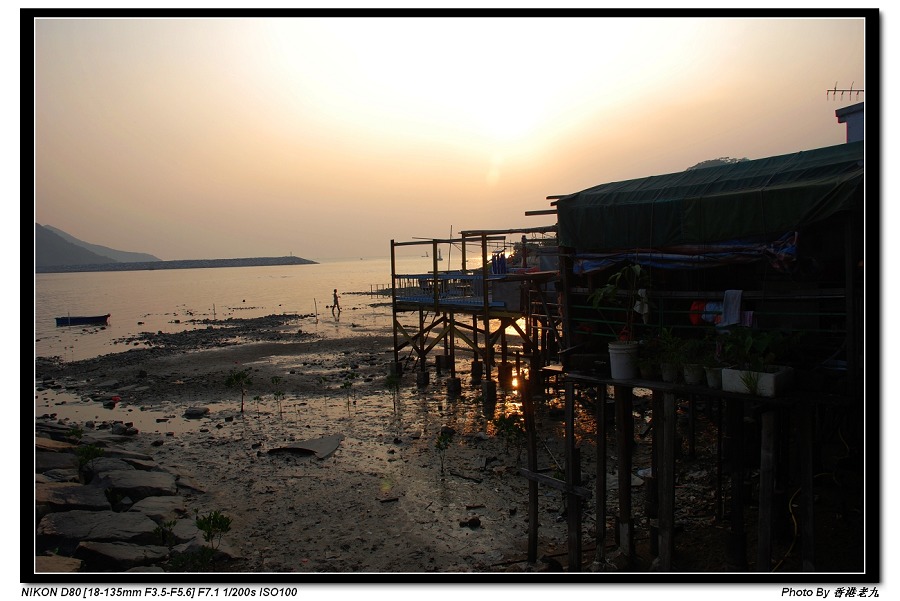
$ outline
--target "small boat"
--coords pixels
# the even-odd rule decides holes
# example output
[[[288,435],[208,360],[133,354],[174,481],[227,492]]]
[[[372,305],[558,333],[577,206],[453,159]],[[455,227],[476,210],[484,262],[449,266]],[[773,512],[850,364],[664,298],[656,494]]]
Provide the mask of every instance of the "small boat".
[[[56,317],[56,327],[65,326],[96,325],[108,325],[110,314],[104,314],[106,315],[94,316],[74,316]]]

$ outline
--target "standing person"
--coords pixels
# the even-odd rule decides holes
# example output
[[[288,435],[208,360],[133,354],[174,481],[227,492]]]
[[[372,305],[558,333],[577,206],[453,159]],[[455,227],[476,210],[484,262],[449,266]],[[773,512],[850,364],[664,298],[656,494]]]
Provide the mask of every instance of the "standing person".
[[[339,316],[341,310],[339,302],[339,297],[336,289],[334,289],[333,294],[333,304],[331,308],[332,315],[335,315],[335,311],[336,309]]]

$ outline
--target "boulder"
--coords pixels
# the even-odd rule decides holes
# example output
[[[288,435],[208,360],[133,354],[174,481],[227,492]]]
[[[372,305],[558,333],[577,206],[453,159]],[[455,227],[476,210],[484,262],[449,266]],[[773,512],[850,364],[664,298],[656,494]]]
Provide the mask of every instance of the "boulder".
[[[35,436],[35,449],[41,451],[55,452],[66,451],[74,451],[77,445],[67,442],[53,439],[41,436]]]
[[[36,556],[34,569],[35,573],[60,572],[60,573],[81,571],[83,564],[81,560],[74,558],[55,555],[47,555],[45,556]]]
[[[132,501],[136,502],[147,497],[176,495],[177,491],[175,477],[167,472],[151,472],[129,469],[127,470],[116,470],[100,473],[92,480],[92,484],[104,489],[110,489],[113,494],[130,497]]]
[[[77,469],[55,469],[46,471],[42,474],[45,482],[79,482],[79,475]]]
[[[87,571],[96,572],[122,571],[141,566],[145,566],[162,561],[168,556],[168,549],[162,546],[154,545],[137,545],[129,543],[85,541],[77,545],[73,557],[83,560]]]
[[[92,511],[110,510],[110,504],[102,489],[91,486],[86,486],[76,483],[67,483],[60,482],[46,484],[38,483],[35,487],[35,501],[36,513],[39,520],[49,513],[76,509]]]
[[[73,453],[42,451],[35,451],[35,471],[38,473],[43,473],[50,470],[61,469],[77,469],[78,463],[77,459]]]
[[[134,504],[128,511],[144,514],[158,524],[176,519],[186,514],[186,509],[183,499],[179,496],[153,496],[142,499]]]
[[[80,542],[87,541],[110,542],[124,542],[149,545],[159,542],[156,523],[144,515],[130,512],[119,513],[108,511],[71,510],[67,511],[51,513],[41,518],[36,531],[36,544],[39,550],[58,549],[59,553],[65,555],[72,555]]]
[[[193,419],[200,418],[206,416],[209,412],[209,407],[189,407],[184,411],[183,417]]]

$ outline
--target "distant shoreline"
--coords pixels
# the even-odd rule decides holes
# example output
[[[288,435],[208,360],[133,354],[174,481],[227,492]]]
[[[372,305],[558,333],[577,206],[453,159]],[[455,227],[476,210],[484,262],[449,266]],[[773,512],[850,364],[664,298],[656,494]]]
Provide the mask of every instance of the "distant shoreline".
[[[133,271],[175,269],[272,266],[317,264],[317,262],[299,257],[289,256],[285,257],[268,257],[221,259],[179,260],[167,261],[135,262],[123,262],[103,264],[73,265],[39,266],[35,267],[35,273],[97,272],[106,271]]]

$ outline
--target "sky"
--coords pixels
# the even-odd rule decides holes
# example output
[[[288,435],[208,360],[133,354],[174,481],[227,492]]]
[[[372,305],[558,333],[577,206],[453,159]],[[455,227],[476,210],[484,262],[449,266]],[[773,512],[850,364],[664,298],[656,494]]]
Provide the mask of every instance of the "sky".
[[[850,18],[522,17],[513,13],[503,17],[434,18],[408,17],[129,19],[38,19],[34,29],[34,218],[83,240],[121,250],[150,253],[164,260],[292,255],[313,259],[389,256],[390,239],[445,238],[462,230],[528,227],[551,224],[552,217],[525,216],[525,211],[551,208],[546,196],[571,193],[602,183],[679,171],[716,157],[759,158],[844,143],[846,126],[837,122],[835,110],[865,99],[865,94],[828,97],[827,88],[866,89],[864,21]]]
[[[33,74],[34,222],[56,226],[88,242],[172,259],[294,255],[315,259],[388,255],[389,240],[447,236],[462,229],[512,228],[548,224],[549,218],[523,216],[525,211],[548,208],[547,195],[570,193],[601,183],[683,170],[701,161],[722,156],[757,158],[842,143],[846,132],[833,113],[857,99],[828,99],[825,89],[872,86],[886,106],[892,98],[893,12],[876,4],[881,14],[881,72],[867,73],[884,81],[865,82],[863,23],[850,19],[541,19],[505,18],[428,21],[423,19],[251,20],[66,20],[35,23],[34,74],[28,72],[30,39],[19,41],[18,16],[6,7],[5,56],[23,59],[3,61],[5,79],[27,86]],[[896,223],[891,163],[893,120],[884,109],[878,153],[882,233]],[[893,589],[890,535],[898,529],[887,508],[897,500],[895,473],[882,467],[882,598]],[[20,149],[10,148],[0,166],[23,198],[12,219],[0,220],[6,244],[28,236],[27,195],[19,180]],[[18,94],[8,94],[4,139],[16,140],[29,107],[18,107]],[[679,598],[722,598],[720,586],[667,589]],[[18,366],[18,323],[6,327],[6,362]],[[731,598],[758,598],[758,592],[779,595],[774,587],[725,586]],[[869,314],[886,334],[900,331],[895,312]],[[893,403],[886,402],[879,428],[886,458],[893,443],[881,424],[893,423]],[[883,267],[878,295],[895,296],[892,271]],[[409,585],[374,594],[421,598],[422,592]],[[878,254],[896,256],[895,237],[883,233]],[[428,596],[457,595],[457,588],[429,587]],[[631,592],[635,585],[604,585],[604,591]]]

